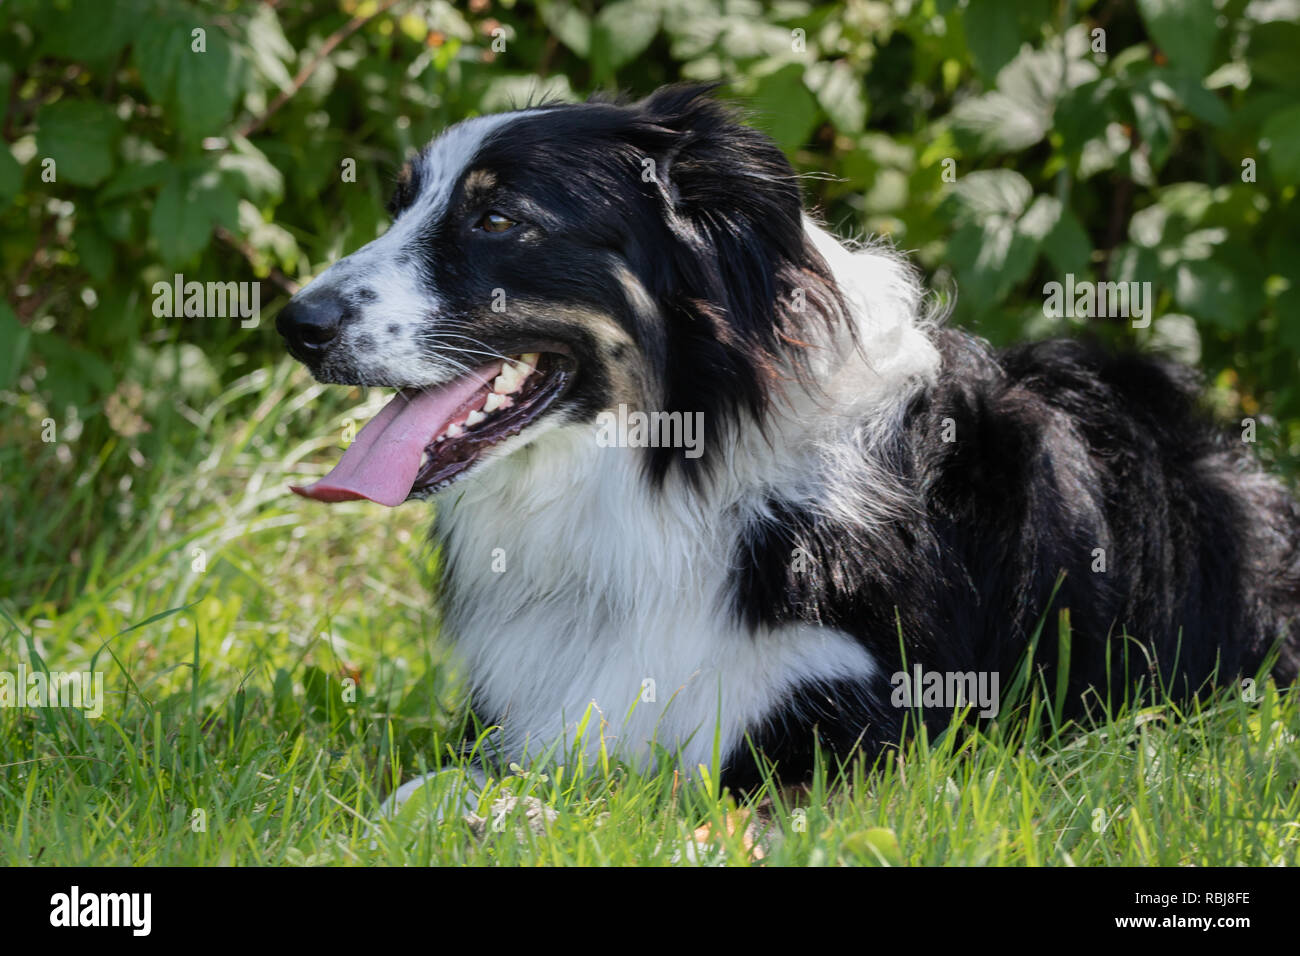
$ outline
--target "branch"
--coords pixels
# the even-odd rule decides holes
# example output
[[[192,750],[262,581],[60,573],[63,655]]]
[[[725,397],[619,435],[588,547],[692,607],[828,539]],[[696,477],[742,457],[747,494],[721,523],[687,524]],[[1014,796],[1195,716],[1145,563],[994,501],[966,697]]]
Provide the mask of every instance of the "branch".
[[[6,142],[12,142],[16,137],[14,125],[19,105],[19,88],[25,77],[25,71],[16,68],[11,78],[9,95],[2,129],[0,134]]]
[[[34,316],[51,291],[47,285],[39,295],[33,290],[23,297],[18,290],[28,283],[38,263],[43,257],[56,226],[56,220],[48,217],[42,224],[35,246],[30,256],[20,271],[14,283],[11,298],[13,310],[20,320],[25,324]]]
[[[234,134],[238,137],[248,138],[263,127],[268,120],[293,96],[298,92],[332,50],[372,19],[385,12],[396,4],[397,0],[383,0],[374,13],[354,18],[327,38],[312,61],[304,66],[293,79],[290,88],[280,93],[262,115],[251,120]]]
[[[254,249],[247,243],[232,233],[224,227],[218,226],[215,231],[218,238],[243,256],[250,264],[254,263],[256,254]],[[271,267],[267,278],[290,296],[294,295],[300,288],[299,284],[276,267]]]

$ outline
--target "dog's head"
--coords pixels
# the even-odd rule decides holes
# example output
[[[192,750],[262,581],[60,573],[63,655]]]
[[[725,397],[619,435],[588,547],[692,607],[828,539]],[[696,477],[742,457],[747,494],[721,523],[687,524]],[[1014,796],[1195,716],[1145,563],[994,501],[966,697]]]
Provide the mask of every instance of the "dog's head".
[[[363,497],[390,505],[429,494],[560,426],[589,425],[600,412],[625,404],[630,408],[705,413],[712,432],[743,414],[761,415],[772,389],[788,367],[789,345],[806,339],[807,324],[838,313],[842,306],[826,266],[807,238],[796,176],[778,147],[698,87],[668,87],[637,103],[554,104],[468,120],[448,129],[403,169],[392,202],[393,224],[384,235],[333,265],[281,311],[276,324],[292,351],[323,382],[397,387],[399,394],[357,437],[331,475],[300,493],[325,501]],[[646,450],[649,472],[660,478],[683,456],[671,449]]]

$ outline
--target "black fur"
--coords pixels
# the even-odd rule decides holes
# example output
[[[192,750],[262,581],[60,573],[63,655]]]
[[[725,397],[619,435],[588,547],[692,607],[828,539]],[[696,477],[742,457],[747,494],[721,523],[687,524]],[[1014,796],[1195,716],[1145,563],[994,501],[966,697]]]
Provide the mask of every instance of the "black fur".
[[[1185,698],[1211,681],[1254,675],[1268,652],[1283,643],[1274,674],[1284,684],[1295,679],[1300,658],[1293,629],[1300,611],[1300,509],[1281,485],[1264,476],[1243,442],[1214,428],[1198,408],[1195,380],[1187,368],[1135,355],[1114,356],[1071,340],[1025,345],[997,354],[960,331],[938,332],[943,356],[942,379],[915,401],[892,451],[921,509],[916,519],[879,528],[870,539],[774,500],[771,520],[752,524],[737,544],[734,612],[751,626],[806,620],[838,627],[865,643],[882,667],[874,686],[816,685],[802,687],[772,721],[751,731],[755,748],[787,778],[809,770],[814,737],[829,754],[845,757],[859,740],[867,753],[898,738],[905,712],[888,706],[890,674],[919,663],[927,671],[998,671],[1006,688],[1040,619],[1068,607],[1072,636],[1067,715],[1081,714],[1086,689],[1122,696],[1142,678]],[[727,783],[741,787],[757,781],[757,765],[748,745],[728,760]],[[1058,662],[1054,624],[1035,655],[1050,673]],[[809,557],[805,571],[792,570],[794,549]],[[1096,547],[1105,549],[1105,572],[1093,571]]]

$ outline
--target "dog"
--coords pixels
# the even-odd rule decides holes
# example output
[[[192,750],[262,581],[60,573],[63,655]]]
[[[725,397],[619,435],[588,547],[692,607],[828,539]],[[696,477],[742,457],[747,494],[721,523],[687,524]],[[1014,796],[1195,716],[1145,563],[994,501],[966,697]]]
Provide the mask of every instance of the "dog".
[[[906,260],[882,243],[841,243],[804,211],[798,177],[778,147],[704,86],[669,86],[635,103],[615,98],[537,106],[467,120],[447,129],[400,172],[386,233],[330,267],[282,309],[276,323],[290,350],[322,382],[398,389],[325,477],[295,491],[317,501],[435,499],[444,626],[467,665],[473,712],[496,729],[497,752],[512,759],[605,747],[645,767],[667,754],[685,769],[714,765],[723,785],[742,792],[773,772],[782,782],[807,777],[819,752],[843,761],[898,743],[910,713],[946,722],[964,701],[929,695],[934,674],[1009,684],[1049,614],[1053,622],[1033,661],[1052,675],[1062,666],[1069,712],[1143,685],[1186,696],[1272,666],[1279,682],[1295,680],[1300,589],[1300,508],[1239,438],[1219,431],[1203,413],[1195,374],[1163,359],[1113,353],[1075,341],[1044,341],[1000,351],[948,325]],[[1069,609],[1069,661],[1057,661],[1055,615]]]

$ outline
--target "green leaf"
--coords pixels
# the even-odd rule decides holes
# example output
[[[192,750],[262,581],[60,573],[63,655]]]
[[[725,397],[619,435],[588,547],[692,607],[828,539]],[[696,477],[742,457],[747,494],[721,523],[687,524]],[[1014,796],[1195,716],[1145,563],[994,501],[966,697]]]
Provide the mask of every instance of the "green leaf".
[[[781,148],[789,153],[805,145],[817,123],[819,114],[817,103],[803,82],[804,66],[792,62],[764,76],[759,80],[757,90],[751,101],[756,122],[769,133]]]
[[[1081,85],[1067,92],[1061,99],[1055,111],[1053,128],[1061,135],[1064,150],[1073,156],[1081,153],[1086,143],[1103,133],[1114,107],[1116,81],[1110,77],[1105,77]]]
[[[292,234],[281,226],[264,220],[257,208],[251,202],[241,201],[239,208],[239,234],[256,254],[253,258],[254,266],[265,270],[277,264],[291,273],[296,267],[299,253],[297,242]]]
[[[96,196],[97,201],[106,202],[129,195],[160,185],[171,175],[173,167],[165,161],[145,164],[137,163],[128,164],[99,190]]]
[[[1206,0],[1138,0],[1138,7],[1150,35],[1172,63],[1199,78],[1208,74],[1211,65],[1218,29],[1216,25],[1217,14]]]
[[[1148,88],[1152,94],[1167,102],[1172,102],[1196,118],[1213,126],[1224,126],[1230,121],[1230,114],[1224,102],[1206,87],[1200,78],[1179,72],[1157,67],[1146,74],[1145,79]]]
[[[213,227],[218,224],[236,229],[238,218],[238,201],[215,169],[187,179],[183,171],[177,169],[164,185],[154,206],[150,222],[150,231],[163,261],[171,266],[191,261],[208,244]]]
[[[1049,233],[1043,238],[1042,250],[1054,268],[1061,273],[1072,273],[1079,275],[1087,272],[1090,266],[1092,243],[1084,227],[1071,209],[1065,208]]]
[[[145,19],[133,44],[132,57],[146,91],[152,100],[159,105],[170,105],[174,100],[175,78],[180,56],[189,49],[190,39],[186,25],[172,16]]]
[[[263,153],[246,140],[240,139],[234,145],[234,150],[221,156],[217,164],[239,194],[260,203],[280,199],[284,192],[284,179],[279,169],[270,162]]]
[[[115,147],[121,132],[121,124],[111,106],[96,102],[61,100],[41,108],[37,116],[38,127],[37,142],[39,157],[55,159],[57,181],[66,181],[79,185],[94,185],[105,179],[113,169]]]
[[[30,347],[45,363],[47,370],[46,381],[50,388],[53,401],[58,408],[66,404],[85,406],[96,396],[112,392],[118,382],[112,365],[96,352],[72,343],[54,332],[31,337]]]
[[[1129,235],[1131,240],[1139,246],[1154,249],[1161,246],[1171,210],[1157,202],[1132,214],[1129,223]]]
[[[1136,282],[1153,281],[1160,273],[1160,267],[1155,252],[1149,248],[1133,244],[1122,244],[1113,251],[1110,262],[1109,277],[1112,281],[1125,282]]]
[[[0,389],[7,389],[16,381],[24,360],[31,337],[31,329],[22,324],[7,303],[0,299]]]
[[[618,0],[601,8],[592,24],[590,38],[590,58],[594,79],[598,82],[606,82],[613,78],[619,70],[646,50],[659,30],[660,11],[642,0]]]
[[[589,17],[568,0],[546,0],[538,7],[543,21],[554,36],[576,54],[584,60],[589,57],[592,39],[592,23]]]
[[[14,158],[7,145],[0,144],[0,211],[8,205],[21,189],[23,181],[23,168]]]
[[[1033,196],[1033,188],[1024,176],[1014,170],[998,169],[970,173],[959,180],[946,201],[957,222],[973,222],[977,224],[987,217],[1018,218],[1024,212]]]
[[[1245,57],[1256,82],[1262,81],[1286,90],[1300,90],[1300,72],[1296,62],[1297,52],[1300,48],[1300,24],[1292,20],[1280,20],[1256,25],[1251,31],[1249,44]]]
[[[1155,96],[1146,90],[1137,87],[1132,94],[1132,103],[1138,132],[1142,140],[1149,148],[1150,161],[1153,169],[1158,170],[1162,167],[1169,156],[1173,140],[1173,121],[1168,111]]]
[[[126,201],[97,206],[95,210],[95,216],[97,223],[106,236],[117,242],[129,242],[133,240],[136,208],[134,203]]]
[[[141,0],[73,0],[69,6],[62,9],[55,3],[46,3],[38,16],[40,35],[39,48],[44,55],[77,61],[91,61],[104,60],[117,54],[131,37],[134,24],[141,16]]]
[[[990,310],[1003,301],[1011,290],[1029,275],[1045,237],[1050,234],[1060,211],[1060,203],[1052,197],[1033,198],[1032,186],[1021,174],[1010,170],[990,170],[972,173],[960,180],[943,204],[949,215],[960,224],[949,245],[949,256],[957,269],[960,307],[977,316]]]
[[[1270,275],[1255,243],[1244,238],[1229,238],[1213,248],[1213,260],[1232,274],[1235,279],[1237,300],[1236,306],[1248,323],[1252,323],[1266,307],[1268,300]]]
[[[1266,121],[1261,130],[1261,141],[1266,141],[1269,161],[1275,176],[1281,184],[1300,184],[1300,105],[1295,105],[1276,113]]]
[[[861,80],[847,62],[841,60],[830,63],[820,62],[811,65],[806,72],[806,84],[815,93],[818,103],[828,116],[838,132],[850,134],[861,133],[866,125],[867,105]]]
[[[1182,182],[1169,185],[1158,190],[1157,202],[1171,214],[1183,220],[1190,226],[1195,226],[1202,221],[1213,206],[1215,201],[1213,191],[1203,182]]]
[[[738,4],[722,22],[723,28],[717,39],[717,44],[720,52],[734,60],[747,61],[768,57],[777,58],[788,58],[792,51],[790,31],[764,22],[762,18],[745,15]]]
[[[985,309],[1005,301],[1011,291],[1028,277],[1036,262],[1040,243],[1032,236],[1021,232],[1006,224],[1000,222],[991,224],[984,229],[983,243],[973,265],[974,272],[978,276],[980,289],[989,291],[980,303]]]
[[[271,4],[257,5],[250,19],[246,33],[250,60],[255,69],[279,90],[286,91],[292,87],[292,78],[288,65],[296,59],[296,51],[285,35],[275,9]]]
[[[188,44],[177,61],[174,104],[176,111],[174,117],[183,138],[196,142],[207,136],[215,136],[221,134],[234,104],[236,90],[235,63],[233,53],[223,31],[210,26],[206,28],[206,51],[196,52]]]
[[[1201,319],[1231,330],[1239,330],[1244,327],[1246,316],[1242,304],[1242,293],[1237,276],[1223,265],[1212,260],[1178,264],[1174,271],[1174,297],[1180,308]]]
[[[1154,320],[1146,347],[1151,351],[1188,365],[1197,365],[1201,362],[1202,350],[1201,336],[1195,321],[1192,317],[1179,313],[1167,313]]]
[[[93,224],[93,220],[88,218],[83,221],[79,219],[74,235],[75,248],[81,264],[95,280],[101,281],[107,278],[113,268],[114,256],[112,244]]]
[[[1015,225],[1018,233],[1034,241],[1039,246],[1054,229],[1060,218],[1062,206],[1059,200],[1052,196],[1038,195]]]
[[[1015,57],[1021,47],[1021,37],[1017,17],[1008,11],[1007,6],[1002,0],[970,0],[964,12],[962,20],[969,50],[977,70],[987,80],[992,81],[1001,69]]]
[[[952,112],[951,117],[958,142],[977,153],[984,154],[1020,151],[1042,140],[1049,127],[1047,117],[1039,111],[1026,105],[999,91],[962,101]]]
[[[222,30],[189,17],[167,16],[146,21],[134,45],[134,60],[146,90],[154,101],[165,106],[181,137],[191,142],[220,134],[233,106],[237,89],[234,54]],[[203,50],[196,50],[195,30],[203,30]]]
[[[1069,60],[1063,80],[1060,56],[1054,53],[1027,50],[1005,67],[998,76],[997,89],[985,95],[963,101],[952,112],[954,132],[963,144],[979,152],[1009,152],[1022,150],[1040,141],[1052,126],[1056,103],[1066,91],[1096,79],[1098,69],[1088,61]]]

